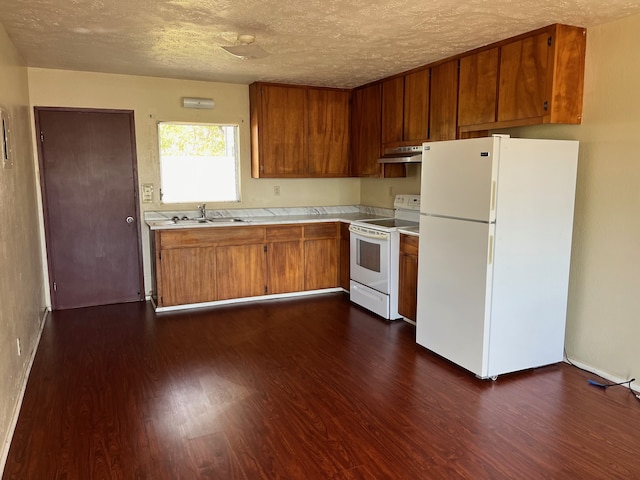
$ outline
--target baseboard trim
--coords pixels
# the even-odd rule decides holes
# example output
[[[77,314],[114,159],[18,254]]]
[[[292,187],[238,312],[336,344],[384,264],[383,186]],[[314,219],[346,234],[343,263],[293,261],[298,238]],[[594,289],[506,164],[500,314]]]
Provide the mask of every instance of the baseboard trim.
[[[46,320],[50,311],[50,307],[46,307],[43,312],[41,322],[37,334],[35,343],[30,354],[19,395],[14,406],[10,425],[5,439],[2,445],[2,449],[0,453],[0,475],[4,472],[12,439],[14,434],[26,389],[31,370],[39,345]]]
[[[592,366],[572,359],[564,355],[564,362],[577,367],[605,379],[613,383],[620,383],[629,381],[630,378],[621,378]],[[637,394],[640,390],[640,378],[637,378],[636,381],[630,384],[630,388]]]
[[[273,294],[250,297],[246,297],[224,300],[174,306],[158,307],[152,299],[152,303],[157,313],[199,308],[234,304],[277,299],[290,298],[322,294],[336,292],[341,292],[345,290],[339,287],[331,288],[279,294]]]

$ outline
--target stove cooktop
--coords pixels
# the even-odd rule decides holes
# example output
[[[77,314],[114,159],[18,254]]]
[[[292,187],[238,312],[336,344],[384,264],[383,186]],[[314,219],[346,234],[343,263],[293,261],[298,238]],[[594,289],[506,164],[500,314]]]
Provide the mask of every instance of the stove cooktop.
[[[376,226],[388,228],[395,228],[402,227],[417,226],[419,222],[416,222],[394,218],[389,218],[385,219],[381,219],[363,220],[357,223],[364,223],[372,226]]]

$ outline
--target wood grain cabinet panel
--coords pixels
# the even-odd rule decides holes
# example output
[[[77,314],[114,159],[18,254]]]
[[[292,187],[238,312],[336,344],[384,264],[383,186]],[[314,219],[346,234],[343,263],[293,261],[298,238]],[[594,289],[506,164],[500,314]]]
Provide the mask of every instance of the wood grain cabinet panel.
[[[462,126],[486,123],[496,121],[497,97],[498,87],[499,49],[494,48],[460,58],[459,81],[458,116],[458,125]]]
[[[349,223],[341,223],[340,226],[339,255],[339,286],[348,291],[350,288],[350,238]]]
[[[312,290],[337,287],[338,283],[338,250],[337,239],[319,239],[315,240],[305,240],[304,245],[304,255],[305,273],[304,286],[305,290]]]
[[[404,76],[389,79],[382,82],[382,90],[381,133],[381,142],[383,147],[388,144],[398,143],[403,140],[404,106]]]
[[[398,306],[398,310],[399,314],[408,319],[415,321],[417,317],[417,291],[418,269],[418,237],[401,234],[400,239],[399,270],[399,282],[398,289],[399,293]]]
[[[268,243],[267,248],[267,294],[275,294],[297,292],[304,290],[304,265],[303,244],[301,240],[296,240],[292,241]]]
[[[557,123],[580,124],[582,116],[582,102],[584,79],[584,69],[586,42],[586,31],[582,28],[556,24],[500,46],[500,57],[498,111],[498,123],[521,125],[547,123]]]
[[[407,175],[404,165],[379,164],[378,159],[381,152],[381,134],[382,110],[381,85],[377,83],[364,87],[355,89],[352,93],[351,120],[351,152],[350,175],[356,177],[403,177]]]
[[[256,83],[250,85],[252,177],[257,178],[268,177],[272,178],[289,177],[343,177],[349,175],[350,117],[350,91],[342,89],[317,88],[300,85],[287,85]]]
[[[428,140],[429,98],[430,72],[429,68],[406,74],[406,75],[389,79],[382,82],[382,107],[381,136],[382,148],[420,143]]]
[[[158,300],[159,306],[169,306],[204,302],[216,300],[216,259],[214,246],[204,248],[175,248],[162,251],[159,268],[155,269],[163,281],[158,282]]]
[[[457,110],[458,88],[458,60],[456,59],[438,65],[431,68],[431,89],[430,112],[430,141],[450,140],[455,139],[457,134]]]
[[[404,133],[403,140],[408,141],[414,144],[428,141],[429,123],[430,81],[430,69],[427,68],[422,70],[405,75],[404,88],[404,124],[403,129]]]
[[[335,222],[304,224],[304,290],[312,290],[328,288],[334,288],[338,286],[339,248],[339,224]]]
[[[306,88],[302,87],[262,84],[253,84],[250,87],[252,156],[252,176],[256,178],[265,177],[299,177],[306,175],[307,143],[307,93]]]
[[[238,245],[220,246],[216,248],[216,271],[218,300],[264,295],[266,291],[266,259],[264,244],[253,244],[251,245]]]
[[[308,175],[314,177],[345,177],[349,175],[350,119],[350,92],[346,90],[324,89],[310,88],[307,92],[308,122]]]
[[[498,109],[498,121],[506,121],[539,117],[543,116],[545,112],[544,106],[546,95],[547,74],[549,50],[548,40],[549,36],[547,32],[507,44],[501,47],[500,74],[500,93]]]
[[[266,228],[267,294],[276,294],[302,291],[304,287],[304,260],[302,239],[303,235],[303,226],[299,224],[267,226]]]

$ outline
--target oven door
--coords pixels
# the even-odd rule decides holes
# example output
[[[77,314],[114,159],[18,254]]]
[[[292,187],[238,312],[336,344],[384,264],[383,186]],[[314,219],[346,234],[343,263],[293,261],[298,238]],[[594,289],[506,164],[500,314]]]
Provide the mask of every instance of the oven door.
[[[361,284],[386,294],[389,294],[389,263],[390,233],[354,225],[350,225],[350,273],[351,279]]]

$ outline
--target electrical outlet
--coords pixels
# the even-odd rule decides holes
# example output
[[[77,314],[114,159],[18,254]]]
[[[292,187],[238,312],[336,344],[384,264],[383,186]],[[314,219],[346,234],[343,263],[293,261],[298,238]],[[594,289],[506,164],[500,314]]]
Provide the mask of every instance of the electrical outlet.
[[[280,187],[281,186],[277,185],[275,186],[274,187],[274,195],[276,196],[280,196]]]
[[[19,336],[17,339],[16,337],[17,349],[18,356],[21,356],[21,344]]]

